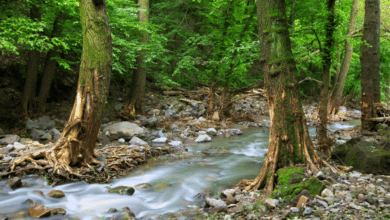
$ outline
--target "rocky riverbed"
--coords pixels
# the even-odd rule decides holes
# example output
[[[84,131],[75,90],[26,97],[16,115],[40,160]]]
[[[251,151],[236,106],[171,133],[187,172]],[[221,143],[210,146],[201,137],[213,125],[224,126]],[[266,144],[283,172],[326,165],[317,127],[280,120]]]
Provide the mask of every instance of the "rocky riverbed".
[[[336,173],[323,172],[324,178],[317,174],[316,178],[326,189],[326,196],[323,189],[317,196],[309,194],[304,190],[292,200],[277,197],[266,200],[259,191],[249,193],[238,189],[226,190],[218,192],[198,192],[200,200],[194,204],[189,204],[186,209],[169,214],[159,215],[151,215],[141,218],[146,219],[204,219],[209,218],[220,219],[282,219],[288,217],[331,219],[341,216],[348,215],[353,219],[359,219],[363,215],[379,216],[386,217],[387,210],[388,186],[387,176],[340,172]],[[246,121],[234,123],[227,120],[219,121],[208,120],[204,118],[204,104],[173,101],[168,99],[166,103],[160,103],[160,107],[152,107],[154,101],[150,101],[148,116],[139,116],[136,120],[127,122],[113,121],[102,124],[97,150],[100,154],[99,160],[105,163],[115,157],[120,157],[129,162],[134,168],[142,164],[147,160],[164,154],[178,152],[185,152],[193,146],[202,143],[209,142],[218,137],[234,137],[243,133],[240,129],[251,127],[261,127],[266,128],[270,125],[267,116],[259,116],[257,121],[253,122]],[[3,135],[0,141],[1,174],[7,171],[15,160],[29,150],[42,148],[46,143],[55,141],[61,133],[61,128],[67,123],[63,120],[45,116],[38,119],[26,121],[26,133],[15,135]],[[9,216],[10,219],[19,218],[28,218],[34,216],[50,216],[55,219],[60,215],[65,214],[67,210],[51,205],[47,206],[43,205],[37,200],[24,202],[23,206],[27,211]],[[249,98],[241,101],[242,106],[235,107],[237,111],[252,112],[260,111],[265,112],[264,101]],[[16,177],[4,182],[3,189],[0,193],[11,194],[13,190],[32,186],[32,183],[22,181]],[[136,214],[127,207],[113,207],[107,213],[117,213],[110,215],[112,219],[135,218]],[[334,148],[345,143],[357,133],[347,129],[335,133],[336,144]],[[343,108],[341,113],[335,121],[349,120],[359,117],[360,111]],[[139,186],[130,185],[112,189],[116,193],[127,195],[134,193]],[[315,115],[313,105],[304,108],[309,122],[315,124]],[[51,198],[49,189],[39,192],[38,188],[35,193],[43,198]],[[300,199],[307,200],[296,206],[295,202]],[[367,186],[374,186],[374,190],[367,191]],[[366,190],[355,192],[355,187]],[[37,173],[44,178],[46,173]],[[308,181],[311,175],[305,174]],[[29,165],[28,161],[20,167]],[[372,207],[375,212],[368,212]],[[98,171],[100,167],[93,167]],[[378,141],[368,137],[372,141]]]

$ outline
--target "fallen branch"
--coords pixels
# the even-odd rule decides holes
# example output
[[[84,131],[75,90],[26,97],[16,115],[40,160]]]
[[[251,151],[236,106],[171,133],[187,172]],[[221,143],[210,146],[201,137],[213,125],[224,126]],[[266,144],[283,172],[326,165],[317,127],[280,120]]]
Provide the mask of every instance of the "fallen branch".
[[[300,81],[299,84],[300,84],[305,81],[314,81],[318,83],[318,84],[322,84],[322,81],[320,81],[310,77],[306,77],[306,78]]]

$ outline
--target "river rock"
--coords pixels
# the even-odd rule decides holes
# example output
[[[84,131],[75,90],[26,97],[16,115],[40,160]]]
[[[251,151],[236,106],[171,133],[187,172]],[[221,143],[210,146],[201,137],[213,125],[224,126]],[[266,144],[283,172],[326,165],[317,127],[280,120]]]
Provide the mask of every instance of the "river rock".
[[[14,190],[21,187],[22,186],[22,182],[20,178],[18,177],[14,177],[10,179],[6,182],[6,186],[7,185],[13,190]]]
[[[216,129],[212,128],[208,128],[206,132],[207,132],[207,134],[214,136],[218,135],[217,134],[217,133]]]
[[[157,134],[159,136],[157,137],[163,138],[161,137],[165,137],[164,133],[160,130],[159,130]]]
[[[149,183],[140,183],[142,184],[138,184],[133,187],[138,190],[144,189],[148,189],[152,187]]]
[[[30,134],[32,139],[34,140],[38,140],[38,142],[41,138],[41,136],[42,136],[46,133],[42,130],[39,130],[34,128],[32,129]]]
[[[275,199],[273,199],[269,198],[265,200],[264,203],[267,207],[272,208],[276,208],[276,207],[278,203],[279,202]]]
[[[54,127],[55,125],[55,121],[50,119],[50,117],[48,116],[43,116],[38,119],[38,121],[39,129],[46,130]]]
[[[55,142],[56,141],[61,137],[61,133],[58,129],[54,128],[52,128],[48,133],[52,136],[52,140]]]
[[[176,111],[171,109],[168,109],[167,111],[166,109],[164,113],[165,117],[172,117],[175,113],[176,115]]]
[[[313,212],[312,208],[308,207],[306,207],[303,213],[305,215],[311,215]]]
[[[38,205],[31,207],[28,209],[28,213],[34,218],[40,218],[49,217],[51,214],[51,209],[41,204],[38,204]]]
[[[329,189],[328,188],[324,189],[321,193],[321,196],[324,197],[333,197],[334,195],[332,191]]]
[[[144,146],[148,144],[148,143],[137,137],[133,137],[129,142],[130,144],[140,146]]]
[[[23,150],[27,149],[26,148],[26,145],[19,143],[20,142],[16,142],[13,144],[16,151]]]
[[[199,135],[195,141],[196,142],[198,143],[207,142],[211,141],[211,137],[207,135],[200,135],[200,137]]]
[[[46,133],[44,134],[39,138],[42,140],[52,140],[52,137],[50,133]]]
[[[65,215],[66,214],[66,210],[65,210],[62,208],[53,208],[55,209],[51,209],[51,214],[54,215]]]
[[[0,140],[0,145],[4,145],[13,144],[21,139],[20,138],[18,135],[6,135],[1,139]]]
[[[244,133],[239,129],[229,129],[229,132],[233,134],[234,135],[241,135]]]
[[[219,208],[226,208],[227,206],[227,205],[223,200],[217,199],[206,197],[206,199],[205,200],[208,205],[212,207]]]
[[[50,191],[50,192],[46,194],[46,196],[54,198],[61,198],[65,196],[65,194],[60,190],[54,190]]]
[[[105,128],[104,127],[103,133],[106,134],[108,132],[111,139],[115,139],[115,140],[120,138],[129,139],[135,135],[138,135],[143,133],[144,131],[145,130],[137,125],[138,124],[127,122],[120,122],[111,125]]]
[[[167,142],[167,138],[165,137],[162,137],[154,139],[151,141],[154,143],[166,143]]]
[[[151,118],[150,118],[146,121],[146,125],[150,125],[148,126],[152,127],[156,126],[157,122],[158,124],[158,119],[154,117],[153,117]]]
[[[184,146],[182,142],[180,141],[172,141],[168,143],[170,144],[168,145],[170,145],[175,148],[180,148]]]
[[[134,194],[135,190],[133,187],[121,186],[117,186],[119,187],[115,187],[108,190],[108,193],[114,193],[122,195],[128,195],[130,196]]]
[[[42,196],[44,196],[43,192],[40,190],[35,190],[33,191],[32,192],[32,193]]]

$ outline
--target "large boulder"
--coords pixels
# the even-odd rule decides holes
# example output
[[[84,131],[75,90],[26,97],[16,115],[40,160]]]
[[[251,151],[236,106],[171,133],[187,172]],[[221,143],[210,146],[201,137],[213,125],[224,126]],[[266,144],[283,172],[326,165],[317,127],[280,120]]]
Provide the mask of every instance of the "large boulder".
[[[374,175],[383,174],[390,174],[390,157],[389,146],[373,141],[371,142],[358,137],[350,140],[336,148],[332,153],[332,158],[341,160],[345,165],[349,166],[353,166],[354,170],[367,173],[376,174]]]
[[[50,117],[48,116],[43,116],[36,120],[28,120],[26,124],[26,128],[27,130],[38,129],[44,130],[53,128],[54,126],[55,128],[55,121],[50,119]]]
[[[144,129],[138,126],[137,124],[128,122],[120,122],[111,125],[105,128],[104,127],[103,133],[105,134],[109,134],[110,138],[116,140],[120,138],[129,139],[136,135],[141,134],[144,132]]]

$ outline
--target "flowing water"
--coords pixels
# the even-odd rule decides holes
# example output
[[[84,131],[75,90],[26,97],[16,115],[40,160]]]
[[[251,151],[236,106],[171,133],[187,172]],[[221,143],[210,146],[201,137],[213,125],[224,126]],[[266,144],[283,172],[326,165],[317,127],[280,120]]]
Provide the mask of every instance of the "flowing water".
[[[135,213],[137,218],[146,218],[152,214],[162,214],[170,212],[175,212],[197,202],[197,194],[206,190],[214,192],[219,192],[223,189],[231,187],[244,178],[253,179],[260,172],[268,144],[268,132],[261,129],[246,130],[243,135],[230,138],[217,137],[211,142],[190,147],[188,152],[184,152],[176,155],[166,155],[156,159],[149,159],[145,165],[136,169],[127,176],[119,179],[114,179],[111,184],[89,184],[82,182],[67,184],[51,188],[47,186],[41,178],[32,177],[22,179],[30,184],[30,187],[24,187],[13,191],[3,187],[9,194],[0,194],[0,212],[9,216],[15,215],[21,218],[26,217],[21,211],[25,211],[31,206],[26,203],[26,199],[37,200],[42,204],[50,208],[62,208],[66,210],[68,216],[77,216],[83,219],[92,219],[112,216],[106,212],[111,208],[120,209],[127,206]],[[143,183],[148,183],[153,187],[142,190],[136,190],[132,196],[113,194],[107,192],[109,187],[124,186],[134,186]],[[55,189],[63,191],[66,196],[60,199],[39,196],[33,193],[34,190],[40,190],[45,194]],[[330,126],[330,130],[344,129],[353,126],[336,124]],[[315,133],[315,129],[310,129],[311,136]],[[0,186],[4,185],[5,181],[1,181]]]

